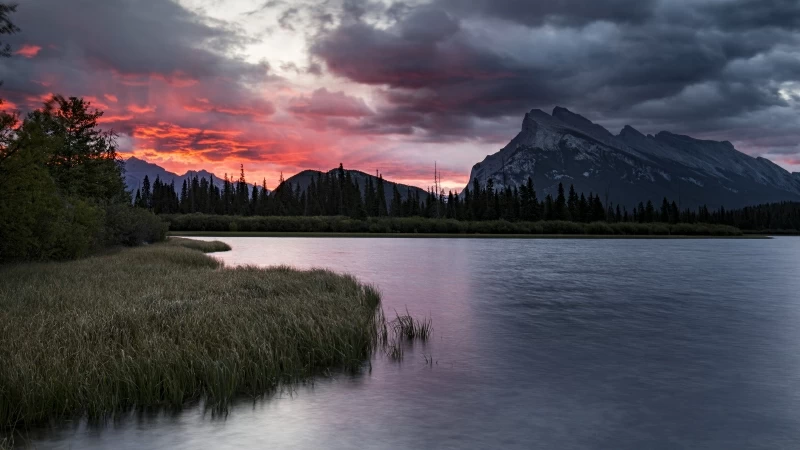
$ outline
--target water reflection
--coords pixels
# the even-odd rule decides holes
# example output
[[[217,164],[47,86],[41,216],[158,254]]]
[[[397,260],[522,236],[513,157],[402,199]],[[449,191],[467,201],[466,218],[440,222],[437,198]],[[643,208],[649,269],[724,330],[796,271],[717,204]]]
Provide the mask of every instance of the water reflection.
[[[352,239],[296,238],[226,238],[235,250],[216,255],[228,264],[293,265],[301,268],[324,267],[353,274],[380,287],[386,308],[433,318],[434,336],[426,344],[407,349],[404,362],[396,364],[379,355],[372,363],[372,373],[323,379],[264,401],[239,403],[225,420],[213,420],[196,407],[177,415],[124,420],[101,429],[88,429],[84,425],[46,434],[36,441],[37,448],[528,448],[759,448],[794,447],[800,440],[800,342],[798,292],[800,285],[800,239],[656,241],[590,240]],[[423,356],[431,355],[437,363],[427,366]]]

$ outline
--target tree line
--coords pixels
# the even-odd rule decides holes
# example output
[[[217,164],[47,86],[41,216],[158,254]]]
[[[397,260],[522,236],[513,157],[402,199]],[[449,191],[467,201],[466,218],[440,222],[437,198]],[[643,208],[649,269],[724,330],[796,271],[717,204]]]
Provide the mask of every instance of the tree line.
[[[432,193],[422,196],[416,190],[408,189],[404,197],[393,183],[391,201],[387,204],[386,185],[381,175],[374,179],[368,177],[362,187],[341,164],[337,170],[327,173],[320,173],[312,177],[306,190],[281,178],[277,188],[270,193],[265,179],[260,185],[247,183],[243,166],[238,179],[232,180],[226,174],[219,188],[213,178],[194,176],[184,181],[178,190],[173,182],[167,183],[157,178],[152,182],[146,175],[134,195],[134,204],[139,207],[149,209],[158,214],[197,213],[224,215],[265,216],[347,216],[355,218],[399,216],[405,217],[420,216],[433,216],[436,203],[425,200],[434,197]]]
[[[275,192],[269,192],[264,179],[260,185],[247,183],[243,166],[238,179],[234,181],[225,176],[221,188],[216,186],[213,178],[195,177],[185,180],[179,190],[172,184],[166,184],[157,178],[153,184],[146,176],[135,195],[135,204],[161,214],[180,214],[195,213],[250,216],[346,216],[359,219],[371,217],[415,217],[453,219],[464,221],[554,221],[628,223],[702,223],[730,225],[748,230],[800,230],[800,204],[787,202],[728,210],[723,207],[715,210],[702,206],[695,209],[680,209],[676,202],[663,198],[657,207],[652,201],[640,202],[634,209],[604,201],[596,193],[578,194],[571,184],[568,190],[559,182],[556,197],[548,194],[540,200],[531,178],[519,187],[495,188],[492,178],[483,185],[477,180],[460,194],[429,191],[421,196],[417,190],[408,189],[404,197],[395,183],[391,183],[392,194],[387,205],[386,186],[382,176],[376,178],[368,177],[362,187],[341,164],[337,170],[313,176],[306,190],[281,178]]]

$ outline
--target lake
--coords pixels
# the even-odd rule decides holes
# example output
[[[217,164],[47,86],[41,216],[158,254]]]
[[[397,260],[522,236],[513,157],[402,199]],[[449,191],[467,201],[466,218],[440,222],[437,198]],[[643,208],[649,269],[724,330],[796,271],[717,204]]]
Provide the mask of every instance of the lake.
[[[257,402],[243,401],[234,406],[226,418],[216,418],[195,407],[175,415],[138,415],[98,429],[80,424],[47,433],[34,441],[35,448],[200,449],[279,448],[283,449],[550,448],[656,449],[661,448],[799,448],[800,437],[800,238],[674,240],[321,238],[230,238],[223,238],[234,250],[215,255],[227,264],[290,265],[300,268],[323,267],[352,274],[379,287],[388,316],[407,309],[414,317],[432,317],[434,331],[431,340],[408,347],[401,364],[376,355],[371,370],[356,376],[337,375]]]

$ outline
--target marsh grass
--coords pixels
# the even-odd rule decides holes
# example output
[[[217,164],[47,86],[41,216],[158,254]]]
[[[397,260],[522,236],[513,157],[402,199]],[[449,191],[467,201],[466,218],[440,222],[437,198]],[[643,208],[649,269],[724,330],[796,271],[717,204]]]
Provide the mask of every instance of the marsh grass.
[[[195,250],[198,250],[204,253],[208,253],[230,251],[231,247],[226,243],[219,241],[205,241],[189,239],[178,237],[170,237],[165,244],[172,246],[178,246]]]
[[[406,310],[406,314],[402,315],[395,312],[396,318],[392,321],[390,325],[393,329],[396,335],[407,340],[411,340],[418,339],[425,342],[431,335],[433,330],[432,326],[432,322],[430,318],[414,319]]]
[[[221,243],[200,243],[174,238],[167,242],[64,263],[39,263],[0,267],[0,443],[13,431],[66,418],[85,417],[92,420],[119,416],[134,408],[179,408],[189,402],[203,400],[207,407],[223,410],[232,399],[241,396],[259,397],[283,385],[294,384],[333,368],[356,372],[379,346],[389,340],[377,290],[350,277],[323,270],[299,271],[289,268],[223,267],[219,261],[194,249],[223,250]]]

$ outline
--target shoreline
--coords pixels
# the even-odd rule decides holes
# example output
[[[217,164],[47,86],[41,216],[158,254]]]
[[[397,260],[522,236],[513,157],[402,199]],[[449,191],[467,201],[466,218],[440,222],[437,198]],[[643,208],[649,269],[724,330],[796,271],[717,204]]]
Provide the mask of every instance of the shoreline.
[[[175,237],[290,237],[323,238],[421,238],[444,239],[632,239],[636,240],[649,239],[660,240],[665,239],[772,239],[772,236],[764,235],[746,234],[739,236],[693,235],[610,235],[588,234],[477,234],[455,233],[390,233],[326,232],[270,232],[248,231],[169,231],[168,236]]]

